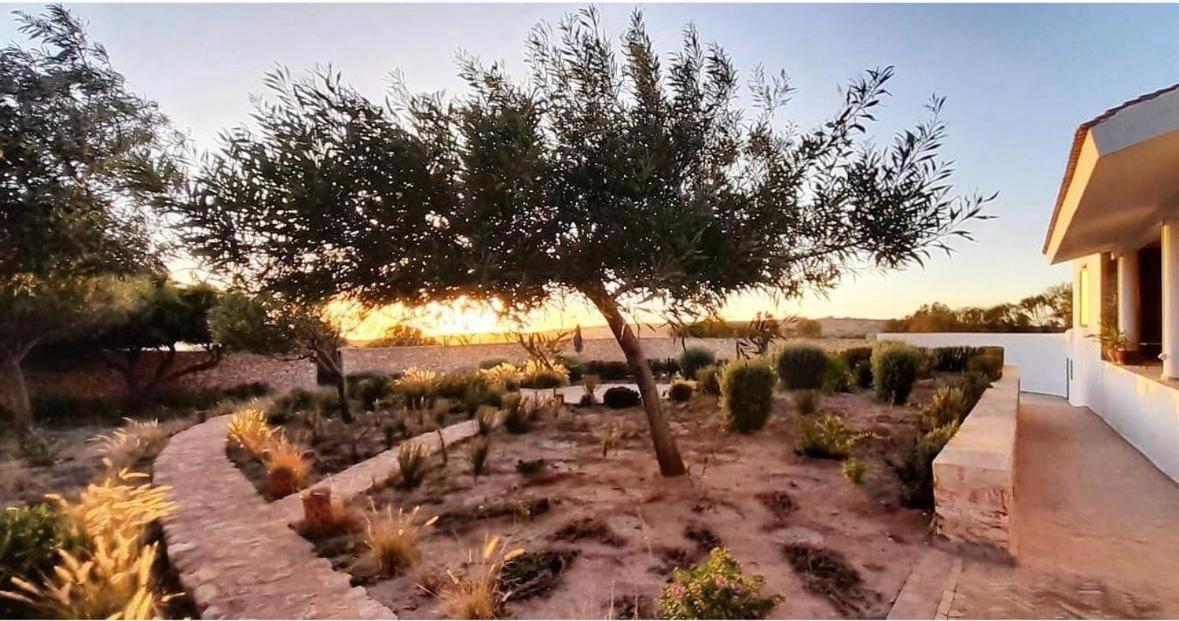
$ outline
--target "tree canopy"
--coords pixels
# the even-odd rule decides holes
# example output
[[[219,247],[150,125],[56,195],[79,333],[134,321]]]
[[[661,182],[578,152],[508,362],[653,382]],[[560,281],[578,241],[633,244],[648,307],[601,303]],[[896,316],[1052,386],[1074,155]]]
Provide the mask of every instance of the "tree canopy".
[[[1072,325],[1072,287],[1068,282],[1046,288],[1043,292],[1023,298],[1017,303],[1004,303],[988,307],[964,307],[953,309],[944,304],[936,303],[925,305],[906,317],[890,321],[887,330],[898,332],[1055,332],[1067,330]]]
[[[968,234],[963,225],[981,217],[988,197],[955,193],[949,163],[939,154],[947,134],[940,97],[931,99],[928,119],[878,147],[866,131],[887,92],[893,68],[870,69],[846,84],[842,103],[827,122],[806,131],[777,117],[794,92],[784,74],[768,77],[758,68],[747,82],[756,105],[748,112],[739,103],[739,74],[723,47],[703,44],[692,26],[685,29],[679,51],[665,58],[658,54],[637,11],[617,46],[600,27],[593,8],[569,16],[554,29],[542,24],[527,39],[529,76],[515,80],[502,66],[463,56],[459,71],[468,88],[462,96],[418,95],[399,84],[388,102],[375,103],[348,86],[329,68],[297,80],[280,70],[267,77],[268,97],[260,99],[252,124],[226,132],[222,149],[207,160],[187,200],[176,201],[196,250],[258,291],[315,304],[343,296],[373,305],[465,298],[497,302],[508,312],[529,311],[559,293],[580,293],[602,312],[638,376],[663,473],[683,473],[642,348],[625,318],[626,303],[652,302],[672,313],[705,314],[733,294],[756,290],[788,296],[833,287],[847,269],[863,266],[889,269],[913,265]]]

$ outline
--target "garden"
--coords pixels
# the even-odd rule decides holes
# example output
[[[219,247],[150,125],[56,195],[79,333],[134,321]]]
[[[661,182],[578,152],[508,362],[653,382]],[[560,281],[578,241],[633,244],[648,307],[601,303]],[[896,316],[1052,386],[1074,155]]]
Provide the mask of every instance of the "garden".
[[[349,426],[329,417],[332,399],[289,395],[239,408],[230,424],[226,451],[269,498],[294,493],[378,450],[395,451],[397,467],[356,497],[332,500],[329,492],[304,493],[305,518],[294,525],[334,567],[400,616],[416,618],[516,618],[883,617],[929,540],[933,459],[1002,367],[1002,350],[959,348],[922,349],[882,342],[831,354],[811,345],[787,344],[770,357],[716,362],[708,351],[688,349],[675,365],[695,376],[690,382],[678,375],[663,387],[669,419],[690,471],[686,478],[663,480],[650,457],[650,441],[638,392],[618,386],[593,399],[596,376],[581,375],[582,398],[568,401],[555,389],[565,384],[569,369],[560,362],[531,362],[520,367],[496,360],[473,372],[437,374],[411,369],[394,377],[370,375],[352,384],[361,415]],[[403,440],[467,420],[476,421],[475,437],[434,451]],[[341,458],[336,439],[364,430],[371,443],[350,458]],[[311,415],[348,430],[310,436],[303,421]]]

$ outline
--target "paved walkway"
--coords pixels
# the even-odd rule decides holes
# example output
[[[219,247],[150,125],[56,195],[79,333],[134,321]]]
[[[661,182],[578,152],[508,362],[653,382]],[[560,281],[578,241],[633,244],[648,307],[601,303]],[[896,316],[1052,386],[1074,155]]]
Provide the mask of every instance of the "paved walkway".
[[[309,543],[287,526],[302,515],[298,494],[274,503],[266,503],[245,476],[226,457],[224,447],[229,416],[221,416],[175,435],[155,462],[155,483],[172,486],[177,509],[164,523],[170,557],[205,618],[288,619],[333,618],[356,619],[396,618],[391,611],[368,595],[362,587],[351,587],[348,575],[333,570],[328,560],[318,557]],[[396,469],[396,447],[320,483],[332,486],[335,497],[348,499]],[[466,422],[443,429],[448,445],[475,434],[475,423]],[[437,434],[429,433],[412,440],[437,448]]]
[[[1017,458],[1015,523],[1018,545],[1018,567],[966,560],[956,584],[942,597],[941,616],[952,618],[1106,618],[1179,617],[1179,488],[1087,408],[1072,407],[1060,398],[1026,394],[1021,396]]]

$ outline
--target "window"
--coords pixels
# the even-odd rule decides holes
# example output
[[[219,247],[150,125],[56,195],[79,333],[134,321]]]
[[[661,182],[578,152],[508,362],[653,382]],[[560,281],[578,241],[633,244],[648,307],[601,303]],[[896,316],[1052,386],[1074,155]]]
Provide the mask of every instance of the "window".
[[[1089,291],[1089,275],[1087,266],[1082,266],[1078,274],[1077,303],[1079,305],[1078,314],[1078,322],[1080,326],[1085,327],[1089,325],[1090,316]]]

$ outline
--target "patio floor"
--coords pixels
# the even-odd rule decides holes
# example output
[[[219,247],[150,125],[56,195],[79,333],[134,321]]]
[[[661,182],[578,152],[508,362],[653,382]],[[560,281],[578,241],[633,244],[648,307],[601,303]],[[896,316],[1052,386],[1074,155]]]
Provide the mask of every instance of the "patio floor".
[[[947,610],[949,618],[1106,618],[1179,617],[1179,488],[1087,408],[1073,407],[1061,398],[1023,394],[1020,408],[1015,523],[1019,547],[1017,567],[977,561],[965,561]]]

